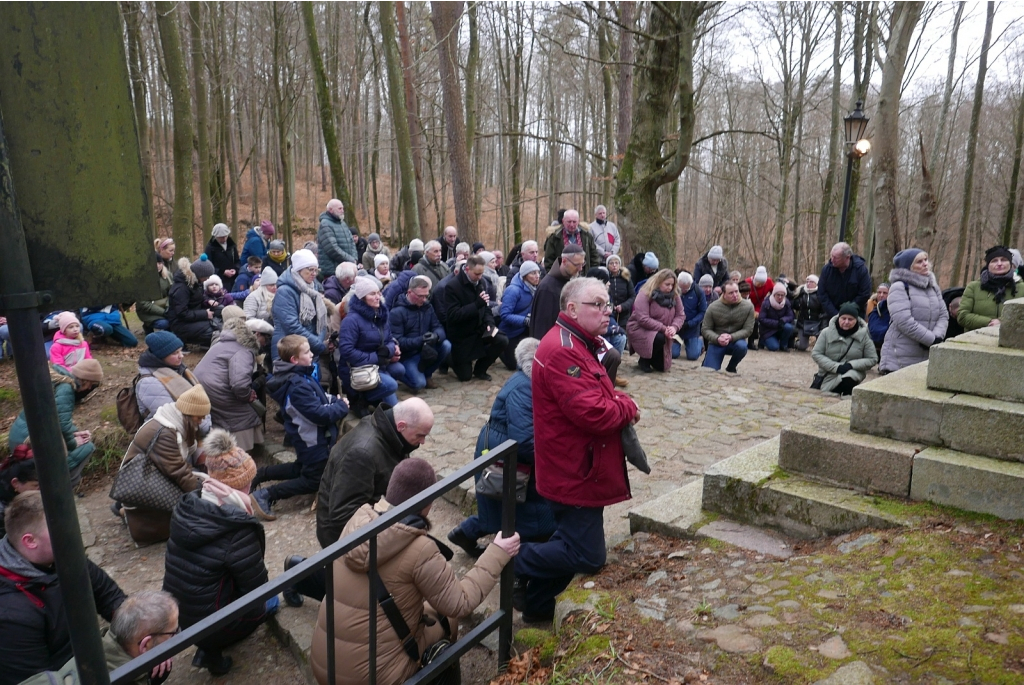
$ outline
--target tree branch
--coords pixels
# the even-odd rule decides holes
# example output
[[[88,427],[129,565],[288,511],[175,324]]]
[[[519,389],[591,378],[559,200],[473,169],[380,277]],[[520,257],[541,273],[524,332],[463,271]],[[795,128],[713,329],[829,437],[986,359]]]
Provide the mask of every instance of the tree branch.
[[[718,136],[728,134],[738,134],[759,135],[777,142],[778,137],[766,131],[739,129],[726,129],[713,132],[694,140],[690,147],[696,147],[701,143]]]
[[[607,158],[603,155],[589,150],[578,144],[551,136],[542,136],[527,132],[493,132],[491,133],[479,133],[474,137],[479,138],[492,138],[501,136],[510,137],[528,138],[542,142],[551,143],[568,146],[582,153],[601,161],[606,161]]]

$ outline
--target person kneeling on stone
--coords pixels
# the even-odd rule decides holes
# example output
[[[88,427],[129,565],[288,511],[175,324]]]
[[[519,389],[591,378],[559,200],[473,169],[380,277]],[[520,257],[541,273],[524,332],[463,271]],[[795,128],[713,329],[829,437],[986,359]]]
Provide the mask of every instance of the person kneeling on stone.
[[[866,322],[858,316],[859,311],[855,303],[845,303],[840,307],[838,316],[832,318],[829,325],[820,332],[812,352],[812,359],[818,364],[819,372],[823,377],[820,389],[826,392],[832,392],[843,396],[851,394],[853,388],[865,379],[867,371],[878,363],[878,356]]]
[[[395,627],[383,610],[376,606],[376,682],[380,685],[397,685],[406,681],[421,668],[420,654],[442,639],[456,640],[457,619],[469,616],[482,602],[497,582],[502,569],[519,551],[520,542],[518,533],[506,538],[499,534],[461,581],[448,563],[453,551],[429,536],[430,522],[426,519],[432,504],[427,504],[423,510],[406,518],[378,535],[377,569],[380,580],[394,600],[414,643],[416,659],[404,648]],[[369,541],[334,561],[336,684],[341,685],[361,685],[369,681],[369,648],[367,630],[367,597],[369,593]],[[387,487],[386,500],[393,506],[398,506],[436,483],[434,469],[424,459],[408,458],[395,467]],[[321,603],[311,647],[310,661],[314,677],[320,685],[327,683],[327,603]],[[374,521],[379,515],[369,503],[361,507],[346,525],[342,537]],[[457,661],[436,682],[457,684],[459,667]]]

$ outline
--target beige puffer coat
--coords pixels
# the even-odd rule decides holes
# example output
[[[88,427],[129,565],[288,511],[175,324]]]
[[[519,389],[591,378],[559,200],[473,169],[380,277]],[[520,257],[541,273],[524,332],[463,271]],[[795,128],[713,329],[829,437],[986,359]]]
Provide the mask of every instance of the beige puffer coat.
[[[469,615],[483,600],[496,584],[501,570],[511,557],[492,543],[461,581],[426,531],[399,522],[378,537],[378,572],[413,634],[420,650],[445,636],[439,623],[427,627],[423,621],[427,603],[439,613],[455,620]],[[368,636],[369,544],[365,543],[334,562],[336,685],[361,685],[368,682],[369,662]],[[420,669],[404,651],[397,635],[384,613],[377,608],[377,685],[399,685]],[[323,685],[327,682],[326,605],[321,604],[311,648],[311,667],[317,682]],[[370,505],[363,505],[344,528],[343,537],[376,519],[378,515]]]

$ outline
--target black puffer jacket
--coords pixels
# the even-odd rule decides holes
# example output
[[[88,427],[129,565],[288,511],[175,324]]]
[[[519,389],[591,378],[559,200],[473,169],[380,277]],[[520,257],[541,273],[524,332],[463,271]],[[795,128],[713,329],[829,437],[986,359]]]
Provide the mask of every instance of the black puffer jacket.
[[[65,614],[62,591],[55,570],[40,571],[17,553],[5,538],[0,544],[0,654],[0,685],[14,685],[42,671],[59,669],[73,656],[69,628]],[[88,559],[86,563],[98,613],[106,620],[111,620],[114,612],[125,599],[125,595],[114,581],[101,569]]]
[[[190,269],[187,259],[182,258],[179,263],[179,271],[174,275],[172,285],[170,289],[167,316],[172,329],[179,324],[199,322],[209,322],[208,309],[204,295],[204,288]]]
[[[263,527],[255,517],[231,505],[219,506],[200,497],[201,489],[184,495],[173,512],[166,552],[163,590],[172,594],[178,600],[181,627],[189,627],[269,580],[264,557],[266,545]],[[257,616],[264,612],[264,605],[259,605],[252,611]]]
[[[222,279],[224,291],[229,292],[234,289],[234,283],[240,269],[240,263],[239,252],[233,239],[229,235],[223,248],[216,238],[211,237],[204,251],[215,268],[215,273]],[[236,275],[229,277],[225,275],[226,270],[234,270]]]

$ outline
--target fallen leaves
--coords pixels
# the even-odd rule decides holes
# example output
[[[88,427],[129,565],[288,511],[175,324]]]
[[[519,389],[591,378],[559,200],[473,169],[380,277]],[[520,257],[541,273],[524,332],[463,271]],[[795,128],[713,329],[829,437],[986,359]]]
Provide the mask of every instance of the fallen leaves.
[[[505,672],[490,682],[490,685],[544,685],[551,679],[551,669],[541,666],[537,653],[532,648],[511,659]]]

